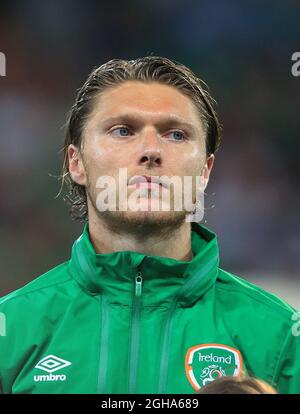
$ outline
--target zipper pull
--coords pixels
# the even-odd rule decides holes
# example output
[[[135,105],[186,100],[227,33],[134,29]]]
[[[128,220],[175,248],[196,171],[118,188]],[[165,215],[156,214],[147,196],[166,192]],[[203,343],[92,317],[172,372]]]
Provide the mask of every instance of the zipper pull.
[[[143,281],[141,272],[138,272],[137,276],[135,278],[135,296],[140,297],[142,294],[142,281]]]

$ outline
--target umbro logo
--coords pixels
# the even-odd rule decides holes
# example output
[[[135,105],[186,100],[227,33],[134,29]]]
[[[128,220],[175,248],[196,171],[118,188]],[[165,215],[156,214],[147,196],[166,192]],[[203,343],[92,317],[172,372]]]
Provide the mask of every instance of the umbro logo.
[[[39,361],[35,368],[45,371],[51,375],[36,375],[34,376],[34,380],[35,382],[42,381],[65,381],[66,379],[66,375],[64,374],[53,375],[52,373],[56,371],[60,370],[72,364],[70,362],[62,359],[56,356],[52,355],[49,355]]]

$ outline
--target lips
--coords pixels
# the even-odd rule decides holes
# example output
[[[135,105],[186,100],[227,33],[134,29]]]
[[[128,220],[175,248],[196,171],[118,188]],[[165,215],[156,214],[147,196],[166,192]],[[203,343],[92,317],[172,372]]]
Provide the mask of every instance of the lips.
[[[152,176],[148,176],[144,175],[145,176],[134,176],[130,178],[128,184],[129,186],[144,187],[150,188],[153,187],[157,188],[158,187],[164,186],[164,185],[159,178],[159,177]]]

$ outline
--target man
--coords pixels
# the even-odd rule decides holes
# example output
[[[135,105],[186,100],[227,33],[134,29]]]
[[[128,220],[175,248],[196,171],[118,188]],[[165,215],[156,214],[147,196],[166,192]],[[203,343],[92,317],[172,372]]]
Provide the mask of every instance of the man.
[[[266,381],[283,393],[300,393],[300,342],[293,329],[293,309],[278,298],[220,268],[216,235],[197,222],[197,212],[203,211],[202,196],[207,185],[220,139],[220,128],[211,97],[199,79],[186,67],[161,57],[146,57],[132,61],[113,60],[94,70],[79,92],[68,121],[64,148],[65,154],[63,179],[69,184],[73,215],[86,221],[83,233],[73,245],[71,259],[1,300],[0,311],[6,318],[6,335],[0,338],[0,382],[3,393],[193,393],[219,377],[247,374]],[[181,208],[174,208],[186,199],[186,194],[192,198],[192,205],[184,203]],[[185,184],[185,178],[191,178],[187,191],[177,183]]]

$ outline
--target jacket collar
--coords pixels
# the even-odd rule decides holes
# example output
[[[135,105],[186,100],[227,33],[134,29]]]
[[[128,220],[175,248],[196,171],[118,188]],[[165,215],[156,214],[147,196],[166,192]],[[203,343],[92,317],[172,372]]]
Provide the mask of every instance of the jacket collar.
[[[106,254],[96,254],[89,237],[88,224],[85,225],[83,233],[73,244],[71,259],[69,265],[72,276],[86,291],[93,295],[102,294],[106,296],[109,302],[130,306],[137,293],[136,279],[137,275],[142,275],[141,295],[143,306],[165,306],[174,301],[185,307],[190,306],[202,296],[216,281],[219,262],[219,256],[217,238],[215,234],[202,225],[192,222],[192,249],[194,257],[190,262],[184,262],[173,259],[156,256],[149,256],[131,251],[123,251]]]

